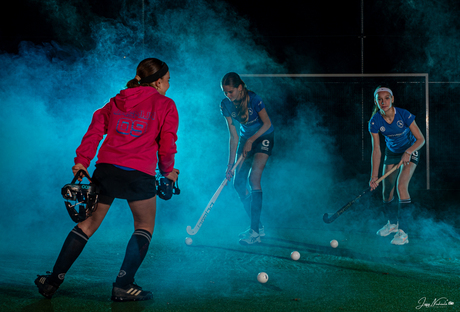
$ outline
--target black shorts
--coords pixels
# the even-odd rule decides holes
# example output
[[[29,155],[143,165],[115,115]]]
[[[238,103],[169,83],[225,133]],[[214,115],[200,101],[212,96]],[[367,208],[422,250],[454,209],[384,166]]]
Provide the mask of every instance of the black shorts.
[[[387,165],[394,164],[398,164],[401,160],[402,157],[404,153],[395,153],[386,148],[385,151],[385,155],[384,164]],[[411,154],[410,161],[416,165],[418,165],[419,161],[419,151],[415,151]]]
[[[272,154],[272,150],[274,146],[274,131],[270,132],[272,133],[262,135],[258,139],[253,142],[251,151],[247,154],[246,158],[250,158],[252,156],[256,153],[262,153],[266,154],[270,156]],[[248,138],[240,137],[237,153],[237,156],[241,154],[244,148],[244,146]]]
[[[155,177],[137,170],[125,170],[110,164],[97,164],[92,177],[93,181],[100,187],[99,202],[106,204],[111,204],[115,198],[124,199],[130,201],[134,201],[148,199],[154,197],[156,193]]]

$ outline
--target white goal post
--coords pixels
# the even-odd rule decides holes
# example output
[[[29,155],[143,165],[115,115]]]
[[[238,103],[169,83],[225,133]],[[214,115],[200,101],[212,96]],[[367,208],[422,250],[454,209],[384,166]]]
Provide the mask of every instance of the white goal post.
[[[384,73],[378,74],[242,74],[239,76],[246,77],[275,78],[348,78],[346,77],[355,78],[364,78],[368,77],[372,78],[387,77],[391,78],[416,77],[424,78],[425,82],[425,99],[426,127],[425,129],[426,133],[425,138],[426,160],[426,187],[428,191],[430,188],[430,175],[429,132],[429,77],[428,73],[398,73],[394,74]]]

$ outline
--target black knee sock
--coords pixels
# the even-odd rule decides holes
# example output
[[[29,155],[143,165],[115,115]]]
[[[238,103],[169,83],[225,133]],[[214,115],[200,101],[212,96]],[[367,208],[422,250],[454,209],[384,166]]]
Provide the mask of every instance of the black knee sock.
[[[398,208],[394,203],[394,198],[389,201],[383,201],[382,209],[385,217],[386,218],[390,221],[390,224],[397,224],[398,220]]]
[[[408,228],[408,224],[409,220],[408,220],[411,214],[411,209],[412,205],[410,197],[409,199],[407,199],[399,200],[398,210],[399,224],[399,229],[401,229],[405,232],[407,233],[409,229]]]
[[[261,215],[262,205],[262,190],[253,190],[251,194],[252,199],[251,202],[251,229],[259,233],[260,215]]]
[[[134,276],[143,261],[148,250],[151,238],[151,234],[145,230],[139,229],[134,232],[127,246],[125,257],[123,262],[119,273],[116,279],[116,284],[121,287],[125,286],[134,282]]]
[[[58,286],[63,282],[65,275],[75,261],[81,253],[85,246],[88,240],[88,236],[76,225],[68,235],[64,243],[60,253],[56,262],[53,268],[53,271],[50,278],[50,282]]]

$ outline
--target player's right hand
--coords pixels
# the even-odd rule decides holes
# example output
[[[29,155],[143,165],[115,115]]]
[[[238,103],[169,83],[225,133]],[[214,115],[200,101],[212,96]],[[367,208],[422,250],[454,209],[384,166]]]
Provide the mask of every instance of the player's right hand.
[[[74,176],[76,175],[79,170],[84,170],[87,174],[89,177],[89,174],[87,170],[81,163],[78,163],[72,167],[72,169]],[[81,174],[79,178],[78,176],[78,181],[80,181],[81,182],[83,177]]]
[[[228,181],[229,179],[229,181],[233,178],[234,174],[234,172],[232,170],[233,165],[229,164],[227,167],[226,172],[226,177]]]
[[[378,183],[375,182],[378,180],[378,177],[371,177],[371,180],[369,181],[369,185],[371,189],[371,191],[373,191],[378,187]]]

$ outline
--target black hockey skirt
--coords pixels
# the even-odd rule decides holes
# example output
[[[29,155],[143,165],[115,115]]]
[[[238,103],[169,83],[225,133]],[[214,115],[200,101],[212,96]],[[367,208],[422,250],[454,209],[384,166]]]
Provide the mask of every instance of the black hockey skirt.
[[[401,160],[402,157],[404,153],[395,153],[386,148],[385,151],[385,155],[384,164],[387,165],[394,164],[398,164]],[[410,162],[415,163],[413,164],[418,165],[420,157],[419,151],[417,150],[412,153],[410,158]]]
[[[155,177],[137,170],[125,170],[117,167],[111,164],[106,164],[97,164],[94,172],[92,178],[96,184],[100,187],[99,202],[106,204],[111,204],[115,198],[124,199],[131,201],[143,200],[151,198],[156,195]]]
[[[253,142],[251,151],[247,154],[246,159],[248,159],[253,156],[257,153],[263,153],[268,155],[271,156],[274,145],[274,131],[272,131],[272,132],[268,134],[264,134],[258,138],[258,139]],[[248,138],[240,137],[237,151],[237,155],[241,155],[242,153],[247,140],[247,139]]]

